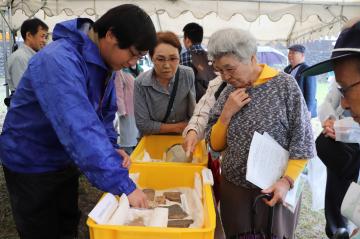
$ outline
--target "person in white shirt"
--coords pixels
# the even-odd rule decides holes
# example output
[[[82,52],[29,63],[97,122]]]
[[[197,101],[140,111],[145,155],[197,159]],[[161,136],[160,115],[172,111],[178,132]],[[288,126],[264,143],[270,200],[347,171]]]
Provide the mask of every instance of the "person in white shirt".
[[[32,18],[23,22],[21,28],[21,33],[24,43],[20,48],[10,55],[7,68],[8,72],[8,77],[7,82],[9,86],[10,91],[13,93],[16,89],[24,72],[27,69],[28,63],[32,56],[38,51],[46,45],[48,34],[48,26],[42,21],[36,18]]]
[[[186,128],[184,129],[183,134],[184,139],[183,146],[184,149],[187,154],[188,155],[193,152],[197,143],[205,137],[205,129],[208,122],[209,117],[209,113],[211,109],[214,105],[216,101],[216,98],[220,95],[215,96],[216,93],[220,94],[222,92],[218,92],[219,88],[223,88],[227,85],[222,80],[220,76],[217,76],[216,78],[210,81],[207,89],[205,93],[196,105],[192,116]],[[223,87],[220,86],[223,84]]]

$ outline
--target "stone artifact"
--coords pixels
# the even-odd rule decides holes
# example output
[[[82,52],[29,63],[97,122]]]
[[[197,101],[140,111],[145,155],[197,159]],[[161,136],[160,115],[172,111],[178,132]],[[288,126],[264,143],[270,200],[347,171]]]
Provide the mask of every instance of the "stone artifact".
[[[161,195],[163,196],[157,196],[155,197],[155,201],[156,203],[161,205],[162,203],[162,205],[166,204],[166,200],[165,196]]]
[[[170,201],[181,203],[181,196],[180,198],[181,192],[165,192],[164,191],[163,196]]]
[[[188,216],[188,215],[179,205],[175,204],[167,207],[169,210],[168,219],[182,219]]]
[[[194,221],[190,219],[187,219],[183,220],[170,220],[169,219],[168,224],[167,226],[169,227],[184,228],[188,228]]]
[[[191,157],[186,157],[186,153],[183,148],[181,144],[177,144],[173,145],[166,150],[166,156],[165,161],[170,162],[184,162],[188,163],[192,161]]]
[[[154,201],[149,201],[148,199],[148,204],[149,208],[148,206],[149,209],[153,209],[157,207],[158,207],[158,203],[157,203]]]

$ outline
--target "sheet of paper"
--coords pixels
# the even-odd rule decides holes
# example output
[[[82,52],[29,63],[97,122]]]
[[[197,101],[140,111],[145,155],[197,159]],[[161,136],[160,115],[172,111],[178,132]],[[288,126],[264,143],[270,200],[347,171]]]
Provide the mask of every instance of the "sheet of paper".
[[[262,135],[255,131],[250,147],[250,149],[247,164],[246,180],[263,189],[270,187],[273,184],[282,176],[286,168],[288,160],[289,155],[288,151],[284,149],[273,139],[268,134]]]
[[[194,178],[194,188],[198,194],[200,199],[202,199],[202,193],[203,189],[202,182],[200,176],[200,174],[196,172]]]
[[[169,209],[167,208],[155,208],[151,217],[149,226],[158,227],[167,227],[168,221],[168,213]]]
[[[128,213],[130,209],[130,205],[127,196],[124,194],[122,194],[122,195],[120,198],[117,209],[115,211],[106,224],[111,225],[123,225],[126,219]]]
[[[106,224],[109,220],[112,215],[115,211],[118,206],[118,202],[116,198],[113,194],[109,193],[107,193],[99,202],[93,209],[89,214],[88,216],[98,224]]]
[[[352,182],[346,193],[341,206],[341,214],[345,217],[353,222],[356,226],[360,227],[360,185],[356,183]]]

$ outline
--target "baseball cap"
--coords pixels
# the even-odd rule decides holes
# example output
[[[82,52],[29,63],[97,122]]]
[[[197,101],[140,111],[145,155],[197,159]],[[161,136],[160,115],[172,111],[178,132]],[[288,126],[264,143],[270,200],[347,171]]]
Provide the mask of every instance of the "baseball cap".
[[[298,52],[305,53],[305,49],[306,50],[304,46],[299,44],[296,44],[292,45],[287,49]]]

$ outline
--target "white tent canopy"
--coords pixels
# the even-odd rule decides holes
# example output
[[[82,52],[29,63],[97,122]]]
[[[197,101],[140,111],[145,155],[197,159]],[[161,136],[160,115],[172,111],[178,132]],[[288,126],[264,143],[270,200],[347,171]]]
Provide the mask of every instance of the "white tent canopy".
[[[204,34],[206,39],[216,30],[226,27],[238,27],[246,29],[253,33],[259,41],[265,43],[273,41],[281,42],[286,44],[325,37],[337,36],[342,26],[346,20],[360,15],[360,0],[250,0],[246,1],[236,0],[219,0],[215,1],[191,0],[136,0],[132,1],[112,0],[77,0],[73,1],[67,0],[0,0],[1,7],[10,9],[12,13],[11,24],[12,28],[18,28],[25,19],[30,16],[35,16],[45,20],[51,28],[56,22],[78,16],[89,17],[95,20],[109,9],[119,4],[128,3],[136,4],[143,8],[152,18],[157,30],[171,30],[182,36],[182,27],[189,22],[199,22],[204,28]]]

